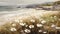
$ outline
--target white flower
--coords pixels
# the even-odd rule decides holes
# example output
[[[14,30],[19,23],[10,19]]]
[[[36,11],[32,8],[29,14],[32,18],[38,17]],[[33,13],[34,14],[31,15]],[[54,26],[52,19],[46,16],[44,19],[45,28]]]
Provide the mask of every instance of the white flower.
[[[42,30],[39,30],[39,32],[42,32]]]
[[[55,27],[57,25],[52,24],[51,27]]]
[[[44,20],[42,20],[41,23],[44,24],[47,22]]]
[[[60,27],[55,27],[56,29],[60,29]]]
[[[24,33],[28,33],[32,32],[28,29],[23,30],[26,32]]]
[[[37,24],[37,27],[42,27],[44,25],[40,24]]]
[[[35,20],[33,19],[29,20],[32,22],[35,22]]]
[[[29,28],[34,28],[34,25],[30,25]]]
[[[27,24],[25,23],[18,23],[22,26],[25,26]]]
[[[48,32],[44,32],[42,33],[46,33]]]
[[[13,31],[17,31],[16,28],[12,28],[9,30]]]
[[[12,26],[16,26],[16,24],[12,24]]]

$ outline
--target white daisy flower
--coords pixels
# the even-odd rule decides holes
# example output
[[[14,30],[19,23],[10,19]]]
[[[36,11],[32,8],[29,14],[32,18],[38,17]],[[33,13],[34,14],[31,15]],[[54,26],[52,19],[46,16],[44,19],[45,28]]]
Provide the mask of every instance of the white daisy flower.
[[[24,33],[28,33],[32,32],[28,29],[23,30],[26,32]]]
[[[34,28],[34,25],[30,25],[29,28]]]
[[[55,27],[57,25],[52,24],[51,27]]]
[[[37,27],[42,27],[44,25],[40,24],[37,24]]]
[[[42,30],[39,30],[39,32],[42,32]]]
[[[48,32],[44,32],[42,33],[46,33]]]
[[[60,29],[60,27],[55,27],[56,29]]]
[[[12,28],[9,30],[13,31],[17,31],[16,28]]]
[[[44,20],[42,20],[41,23],[44,24],[47,22]]]
[[[27,24],[25,23],[18,23],[22,26],[25,26]]]
[[[12,24],[12,26],[16,26],[16,24]]]

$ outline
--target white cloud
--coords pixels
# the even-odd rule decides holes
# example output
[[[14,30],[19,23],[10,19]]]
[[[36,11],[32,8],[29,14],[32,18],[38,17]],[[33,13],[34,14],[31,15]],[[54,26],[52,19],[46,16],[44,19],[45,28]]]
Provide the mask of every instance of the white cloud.
[[[37,3],[41,3],[46,2],[57,1],[55,0],[22,0],[22,4],[26,4]]]
[[[11,5],[22,4],[29,4],[36,3],[40,3],[52,1],[57,1],[55,0],[0,0],[0,5]]]

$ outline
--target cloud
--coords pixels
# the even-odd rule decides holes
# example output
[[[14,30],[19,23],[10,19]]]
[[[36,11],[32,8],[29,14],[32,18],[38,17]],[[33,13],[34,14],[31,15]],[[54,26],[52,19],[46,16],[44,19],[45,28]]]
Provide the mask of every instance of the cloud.
[[[38,3],[48,2],[52,2],[57,0],[22,0],[22,4],[27,4]]]
[[[41,3],[46,2],[55,1],[57,0],[0,0],[0,5],[12,5],[23,4],[30,4]]]

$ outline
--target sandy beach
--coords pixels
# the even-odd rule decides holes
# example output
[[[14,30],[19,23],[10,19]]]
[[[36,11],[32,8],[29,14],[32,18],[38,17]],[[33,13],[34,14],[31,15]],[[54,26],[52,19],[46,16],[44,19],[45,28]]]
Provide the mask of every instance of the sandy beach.
[[[41,10],[29,9],[19,9],[21,10],[13,11],[4,11],[0,12],[0,25],[2,25],[6,23],[4,22],[10,21],[16,18],[16,17],[21,17],[25,18],[27,16],[35,16],[39,17],[37,16],[42,15],[40,14],[44,12],[45,14],[46,12],[50,12],[52,11]],[[44,11],[45,11],[46,11],[45,13]],[[56,12],[56,11],[55,10],[55,12]],[[19,18],[17,18],[17,19],[18,19]]]

